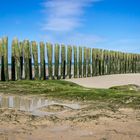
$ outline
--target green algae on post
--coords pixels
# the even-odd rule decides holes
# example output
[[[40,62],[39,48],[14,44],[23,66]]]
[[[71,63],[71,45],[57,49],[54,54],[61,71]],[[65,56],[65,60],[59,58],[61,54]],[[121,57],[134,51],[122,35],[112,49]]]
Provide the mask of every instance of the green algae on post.
[[[2,39],[0,39],[0,67],[1,65],[0,70],[0,78],[2,81],[2,58],[3,54],[2,47]]]
[[[82,76],[82,47],[79,47],[79,78],[83,77]]]
[[[24,40],[24,66],[25,74],[25,78],[26,80],[30,80],[30,73],[29,64],[30,50],[30,44],[28,40]]]
[[[2,40],[3,44],[2,42],[3,46],[3,54],[4,56],[3,55],[4,67],[4,80],[7,81],[9,80],[9,76],[8,67],[8,37],[4,37]]]
[[[19,44],[18,39],[15,38],[13,41],[14,45],[13,43],[14,46],[13,48],[14,50],[15,55],[14,53],[15,56],[15,79],[18,80],[20,79],[20,55]]]
[[[87,76],[90,77],[91,75],[91,49],[89,47],[87,50],[87,62],[88,60],[87,69]]]
[[[24,56],[23,43],[24,42],[20,42],[19,44],[20,58],[20,79],[24,78],[23,77],[23,66]]]
[[[77,47],[75,46],[73,47],[74,53],[74,78],[77,78]]]
[[[66,67],[66,50],[65,45],[61,45],[61,75],[63,78],[64,79],[65,79],[65,75]]]
[[[83,69],[83,77],[86,77],[87,75],[87,49],[88,48],[84,47],[84,56]]]
[[[67,75],[70,79],[71,77],[71,72],[72,58],[72,48],[73,47],[69,46],[67,48]]]
[[[59,44],[55,44],[55,76],[58,80],[59,78],[59,54],[60,48]]]
[[[53,47],[51,43],[48,43],[46,44],[47,50],[48,64],[48,77],[52,79],[53,77],[53,72],[52,61],[52,57]]]
[[[39,80],[39,72],[38,59],[38,47],[36,42],[34,40],[32,43],[32,52],[34,64],[34,78],[35,80]]]
[[[40,42],[40,78],[41,80],[45,80],[46,78],[46,71],[45,58],[45,44],[42,42]]]

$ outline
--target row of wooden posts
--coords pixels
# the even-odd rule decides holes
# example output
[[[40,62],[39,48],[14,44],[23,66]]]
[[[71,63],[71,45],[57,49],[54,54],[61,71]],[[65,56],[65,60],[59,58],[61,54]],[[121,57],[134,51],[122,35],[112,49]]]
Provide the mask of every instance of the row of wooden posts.
[[[73,78],[89,77],[101,75],[117,74],[126,73],[140,73],[140,54],[136,54],[119,52],[100,49],[81,47],[60,45],[58,44],[53,45],[50,43],[46,43],[40,42],[39,45],[34,41],[30,42],[27,40],[20,42],[16,39],[13,40],[11,45],[12,51],[8,53],[8,39],[9,38],[5,37],[0,40],[0,62],[1,68],[0,66],[1,79],[2,81],[15,80],[19,80],[23,79],[30,80],[61,79],[70,78],[75,77]],[[11,66],[8,65],[8,56],[11,52]]]

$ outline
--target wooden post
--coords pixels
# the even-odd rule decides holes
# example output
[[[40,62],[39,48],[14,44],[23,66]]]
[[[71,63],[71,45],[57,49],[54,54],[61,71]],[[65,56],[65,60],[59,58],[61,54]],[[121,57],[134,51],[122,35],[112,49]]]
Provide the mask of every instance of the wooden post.
[[[87,49],[88,48],[84,47],[84,56],[83,69],[83,77],[86,77],[87,76],[86,72],[87,74]]]
[[[24,64],[25,74],[25,78],[26,80],[30,80],[30,67],[29,69],[30,65],[29,67],[30,57],[30,44],[28,40],[25,40],[24,43]]]
[[[137,54],[135,54],[135,73],[137,73]]]
[[[74,53],[74,78],[77,78],[77,47],[75,46],[73,47]]]
[[[125,53],[123,53],[123,66],[122,64],[123,68],[123,73],[125,73]]]
[[[129,73],[131,73],[132,69],[131,56],[131,52],[129,55]]]
[[[45,80],[46,78],[46,70],[45,57],[45,44],[42,42],[40,42],[40,78],[41,80]],[[52,66],[52,61],[51,63],[51,68]],[[49,57],[48,61],[50,59]],[[52,73],[51,76],[52,78]],[[49,49],[48,51],[50,51]],[[50,55],[52,54],[48,54]],[[52,57],[53,56],[51,56],[51,57]]]
[[[120,59],[119,56],[119,52],[117,52],[117,74],[119,74],[119,63]]]
[[[116,50],[115,55],[115,74],[119,73],[118,72],[118,52]]]
[[[137,73],[137,65],[138,67],[137,62],[137,54],[135,54],[135,73]]]
[[[82,76],[82,47],[79,47],[79,78],[83,77]]]
[[[29,43],[29,75],[30,73],[29,77],[30,75],[30,80],[32,80],[33,79],[32,74],[32,49],[31,51],[32,47],[31,49],[31,43]]]
[[[110,57],[108,49],[107,51],[106,54],[107,52],[107,57],[106,61],[107,69],[106,73],[108,76],[109,72],[109,65]]]
[[[3,58],[4,61],[4,79],[2,80],[8,81],[9,79],[8,66],[8,37],[4,37],[2,40],[3,44],[3,51],[4,57],[3,55],[4,59]]]
[[[111,74],[110,73],[110,51],[107,51],[107,75]]]
[[[115,53],[116,52],[112,51],[112,74],[115,74],[115,65],[114,67],[115,63]]]
[[[48,64],[48,70],[49,78],[51,78],[52,80],[53,76],[52,78],[53,74],[52,60],[52,56],[53,48],[52,44],[48,43],[47,43],[46,47],[47,45],[47,50]]]
[[[121,75],[123,73],[124,69],[124,63],[123,52],[121,52]]]
[[[0,61],[1,63],[2,51],[2,40],[0,38]]]
[[[99,75],[102,75],[102,49],[99,49],[98,58],[99,56]]]
[[[20,79],[24,78],[23,77],[23,61],[24,57],[23,46],[23,42],[20,42],[19,44],[20,58]]]
[[[140,55],[138,53],[138,73],[140,73]]]
[[[36,42],[34,40],[32,43],[32,52],[34,63],[34,78],[35,80],[39,80],[39,72],[38,59],[38,47]]]
[[[124,53],[124,73],[127,73],[127,53]]]
[[[102,50],[101,61],[101,74],[104,75],[105,67],[105,50]]]
[[[1,76],[2,65],[2,39],[0,39],[0,81],[1,79],[2,74]]]
[[[87,58],[88,62],[87,67],[88,71],[87,76],[90,77],[91,75],[91,49],[89,47],[87,50]]]
[[[119,52],[119,72],[117,73],[121,74],[121,60],[122,62],[121,56],[121,52]]]
[[[113,63],[112,51],[110,51],[109,54],[110,59],[108,60],[110,60],[109,63],[109,74],[112,74],[112,63],[113,65],[112,61]]]
[[[136,73],[138,73],[139,65],[139,56],[140,55],[136,54]]]
[[[99,61],[99,49],[96,49],[96,64],[95,62],[96,71],[95,75],[98,76],[99,74],[99,64],[100,66]]]
[[[4,51],[3,44],[3,40],[1,40],[1,80],[4,81],[5,81],[4,67]]]
[[[59,44],[55,44],[55,76],[58,80],[59,78],[59,54],[60,48]]]
[[[128,73],[130,73],[131,72],[130,68],[131,64],[130,59],[130,52],[128,55]]]
[[[124,73],[125,64],[124,63],[124,53],[122,51],[122,73]]]
[[[102,58],[101,56],[102,60],[102,75],[105,75],[105,67],[106,57],[105,50],[103,50],[102,53]]]
[[[72,47],[70,46],[68,46],[67,51],[67,75],[70,79],[71,77],[71,72],[72,58]]]
[[[96,74],[96,51],[93,47],[92,52],[92,76],[95,76]]]
[[[134,67],[133,58],[133,54],[131,54],[131,73],[135,72],[134,71]]]
[[[11,64],[11,80],[15,81],[16,80],[15,73],[15,41],[13,39],[12,44],[12,51]]]
[[[115,51],[112,51],[112,74],[115,74]]]
[[[63,78],[64,79],[65,79],[66,65],[66,50],[65,45],[61,45],[61,75]]]
[[[106,57],[106,73],[108,76],[109,72],[109,63],[110,59],[109,61],[110,58],[108,49],[106,53],[107,57],[106,55],[107,59]]]
[[[17,39],[14,39],[13,42],[13,46],[14,44],[13,48],[14,50],[12,51],[14,51],[15,65],[15,79],[18,80],[20,79],[20,57],[19,44]]]

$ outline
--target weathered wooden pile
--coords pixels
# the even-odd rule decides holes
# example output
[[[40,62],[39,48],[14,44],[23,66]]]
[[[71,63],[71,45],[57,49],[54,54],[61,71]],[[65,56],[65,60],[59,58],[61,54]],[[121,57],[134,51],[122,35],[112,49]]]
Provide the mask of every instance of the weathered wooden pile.
[[[140,73],[140,54],[125,53],[121,52],[105,50],[92,48],[81,47],[60,45],[58,44],[53,45],[49,43],[40,42],[39,45],[34,41],[30,42],[29,40],[25,40],[21,42],[18,41],[18,39],[14,39],[11,46],[12,50],[10,53],[8,50],[8,39],[9,38],[5,37],[0,40],[0,63],[1,67],[0,68],[1,81],[16,80],[22,80],[20,79],[31,80],[60,79],[70,78],[75,77],[73,78],[89,77],[101,75],[117,74],[128,73]],[[8,54],[11,53],[11,64],[12,65],[8,66]]]

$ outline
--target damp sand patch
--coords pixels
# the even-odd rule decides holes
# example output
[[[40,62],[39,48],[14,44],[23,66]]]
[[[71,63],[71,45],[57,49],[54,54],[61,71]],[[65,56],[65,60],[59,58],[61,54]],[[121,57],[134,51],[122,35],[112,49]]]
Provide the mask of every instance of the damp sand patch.
[[[110,110],[102,106],[108,106],[104,103],[100,102],[94,102],[96,103],[90,102],[79,103],[68,101],[61,101],[51,100],[41,96],[23,95],[20,96],[16,95],[0,94],[0,140],[28,140],[26,139],[33,140],[72,140],[100,140],[105,139],[109,140],[113,139],[114,140],[123,139],[132,140],[130,139],[139,140],[140,138],[140,110],[129,109],[125,108],[120,108],[116,111]]]
[[[3,109],[11,109],[15,110],[24,111],[32,114],[33,115],[39,116],[48,115],[57,115],[57,112],[59,112],[70,109],[72,110],[76,110],[80,109],[80,105],[75,103],[66,103],[61,101],[57,101],[49,100],[44,97],[32,96],[27,96],[9,95],[0,94],[0,108]]]

